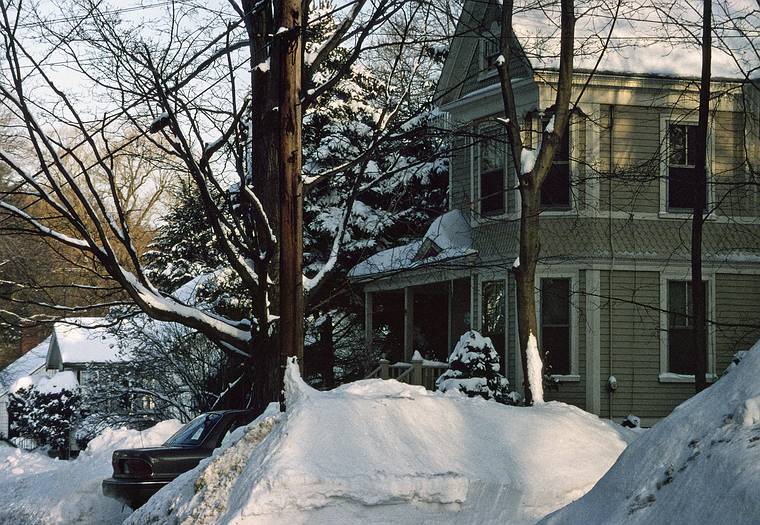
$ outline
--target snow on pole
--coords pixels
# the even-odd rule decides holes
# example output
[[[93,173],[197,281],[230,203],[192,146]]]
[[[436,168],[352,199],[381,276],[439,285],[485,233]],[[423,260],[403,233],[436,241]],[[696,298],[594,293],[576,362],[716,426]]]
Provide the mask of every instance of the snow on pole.
[[[535,337],[531,331],[528,338],[527,352],[528,378],[529,385],[533,400],[533,404],[542,404],[544,401],[542,379],[542,363],[539,355],[537,342]]]

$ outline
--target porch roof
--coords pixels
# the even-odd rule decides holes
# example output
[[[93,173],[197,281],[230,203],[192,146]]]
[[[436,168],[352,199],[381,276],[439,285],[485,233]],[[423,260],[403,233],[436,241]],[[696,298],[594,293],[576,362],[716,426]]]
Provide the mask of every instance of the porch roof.
[[[374,276],[417,269],[476,254],[472,240],[472,230],[469,223],[460,210],[452,210],[435,219],[422,238],[407,244],[391,248],[377,253],[352,268],[348,275],[350,279],[359,280]]]

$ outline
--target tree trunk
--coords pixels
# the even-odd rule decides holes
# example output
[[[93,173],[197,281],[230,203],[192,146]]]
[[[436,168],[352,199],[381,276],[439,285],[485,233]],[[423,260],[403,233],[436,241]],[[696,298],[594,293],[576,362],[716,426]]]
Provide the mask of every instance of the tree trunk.
[[[529,383],[527,348],[530,334],[537,335],[537,322],[535,292],[535,273],[540,249],[539,236],[540,191],[536,191],[535,187],[527,187],[521,184],[521,192],[522,200],[520,226],[520,266],[514,269],[517,285],[518,330],[523,371],[525,398],[526,404],[530,405],[533,401],[532,389]]]
[[[539,221],[541,188],[551,169],[555,153],[568,127],[570,115],[570,102],[572,91],[575,15],[573,0],[561,0],[561,29],[559,77],[554,109],[555,124],[553,129],[543,131],[543,139],[533,167],[528,173],[523,171],[522,160],[523,145],[510,69],[512,55],[512,13],[514,6],[514,0],[504,0],[502,10],[501,46],[503,59],[497,63],[501,87],[507,133],[515,170],[518,175],[520,193],[522,200],[520,222],[520,265],[515,269],[518,303],[517,307],[518,327],[524,379],[526,404],[533,404],[533,394],[529,380],[527,352],[528,341],[531,334],[537,337],[537,323],[535,293],[535,274],[540,250],[539,233]]]
[[[697,393],[706,388],[707,361],[706,296],[702,278],[702,233],[706,208],[707,178],[707,164],[706,159],[710,93],[711,65],[711,29],[712,7],[711,0],[704,0],[703,6],[702,70],[701,75],[699,117],[696,141],[695,175],[700,179],[694,183],[694,206],[692,222],[691,257],[691,274],[694,334],[693,348],[696,353],[695,388]]]

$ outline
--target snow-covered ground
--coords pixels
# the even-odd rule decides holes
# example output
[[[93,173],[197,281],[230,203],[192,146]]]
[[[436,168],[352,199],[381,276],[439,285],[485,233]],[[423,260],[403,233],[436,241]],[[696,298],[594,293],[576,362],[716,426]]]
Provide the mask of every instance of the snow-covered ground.
[[[625,451],[614,466],[586,496],[541,522],[545,525],[625,524],[668,525],[704,523],[708,524],[757,525],[760,521],[760,344],[759,341],[731,371],[706,390],[680,405],[673,413],[646,432]]]
[[[0,445],[0,493],[2,500],[0,507],[0,525],[67,525],[71,524],[106,525],[121,523],[130,511],[114,500],[102,496],[100,481],[112,475],[111,457],[113,450],[120,448],[133,448],[161,444],[180,427],[180,422],[173,420],[163,422],[143,432],[123,429],[108,429],[89,443],[87,450],[83,451],[77,459],[70,461],[52,459],[40,452],[27,452],[7,446]]]
[[[614,462],[634,434],[621,427],[564,404],[554,402],[531,408],[510,407],[456,393],[442,394],[392,381],[372,380],[359,381],[329,392],[318,392],[305,385],[291,363],[286,378],[287,413],[261,418],[240,433],[240,438],[162,490],[124,523],[133,525],[160,524],[381,523],[535,523],[539,518],[585,494]]]

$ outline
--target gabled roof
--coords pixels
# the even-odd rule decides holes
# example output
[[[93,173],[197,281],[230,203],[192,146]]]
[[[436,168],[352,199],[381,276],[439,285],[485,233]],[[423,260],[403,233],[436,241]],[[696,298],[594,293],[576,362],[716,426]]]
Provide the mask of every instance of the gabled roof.
[[[475,254],[476,252],[472,247],[472,230],[467,220],[460,210],[452,210],[440,216],[433,221],[422,238],[401,246],[392,248],[379,252],[355,266],[349,273],[349,278],[358,279],[407,270],[415,269]]]
[[[47,367],[57,369],[59,364],[121,362],[129,359],[128,355],[122,352],[119,346],[117,338],[105,328],[110,324],[103,318],[71,318],[55,323],[52,338],[47,356]]]
[[[617,74],[653,75],[676,78],[698,78],[701,70],[701,53],[698,40],[702,15],[684,0],[626,0],[610,3],[580,0],[576,4],[576,15],[574,69]],[[715,38],[713,44],[712,77],[737,79],[760,77],[760,63],[754,50],[760,49],[760,10],[754,0],[730,0],[714,9]],[[498,0],[466,0],[440,79],[436,97],[444,101],[457,99],[471,62],[477,60],[476,49],[480,35],[499,36],[491,29],[500,16]],[[513,18],[513,30],[522,51],[535,71],[557,69],[559,64],[560,34],[560,4],[558,0],[516,0]]]
[[[8,391],[13,384],[22,377],[28,376],[43,368],[44,368],[52,335],[47,338],[35,347],[28,351],[13,362],[0,372],[0,396]]]

